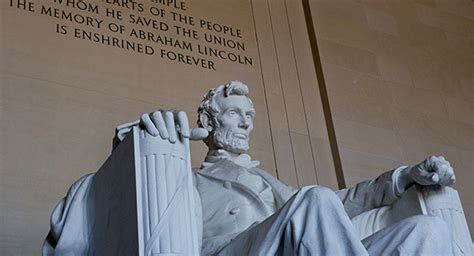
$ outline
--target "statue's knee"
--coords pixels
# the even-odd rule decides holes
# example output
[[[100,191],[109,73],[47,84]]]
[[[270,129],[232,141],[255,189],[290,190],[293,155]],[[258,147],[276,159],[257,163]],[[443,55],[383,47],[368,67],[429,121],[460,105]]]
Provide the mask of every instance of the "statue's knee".
[[[305,198],[310,199],[308,200],[313,200],[317,201],[318,205],[324,202],[336,202],[340,203],[340,201],[336,194],[331,189],[321,186],[307,186],[309,187],[304,187],[301,189],[305,189]]]

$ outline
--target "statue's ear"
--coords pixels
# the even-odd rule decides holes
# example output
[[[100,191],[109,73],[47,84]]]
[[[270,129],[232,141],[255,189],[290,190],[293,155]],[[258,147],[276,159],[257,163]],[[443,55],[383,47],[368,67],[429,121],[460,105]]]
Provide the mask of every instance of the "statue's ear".
[[[201,113],[200,117],[200,121],[204,129],[205,129],[209,132],[211,132],[213,129],[212,123],[212,119],[210,115],[207,113]]]

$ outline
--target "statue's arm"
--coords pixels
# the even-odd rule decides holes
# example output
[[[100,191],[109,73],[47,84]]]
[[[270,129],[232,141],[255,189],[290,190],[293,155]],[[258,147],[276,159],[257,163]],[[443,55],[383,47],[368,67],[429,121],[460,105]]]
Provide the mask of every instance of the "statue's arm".
[[[82,217],[87,215],[87,210],[83,203],[91,185],[94,173],[84,176],[74,183],[69,189],[66,196],[60,200],[53,212],[50,219],[50,230],[43,244],[42,251],[43,255],[49,255],[60,254],[69,248],[71,241],[74,241],[74,246],[77,253],[82,253],[87,247],[87,239],[80,235],[84,233],[83,230],[87,225],[86,220]]]
[[[362,182],[351,188],[341,190],[336,192],[342,201],[349,216],[353,217],[363,212],[376,208],[392,204],[409,188],[414,184],[418,184],[422,186],[436,185],[445,186],[449,186],[455,182],[455,177],[453,169],[448,161],[443,157],[430,156],[421,162],[412,166],[403,166],[391,171],[384,173],[375,179]]]
[[[371,180],[367,180],[359,183],[352,187],[336,191],[336,193],[341,200],[347,213],[351,218],[358,215],[363,212],[379,207],[393,204],[399,198],[400,194],[398,186],[399,173],[407,167],[403,166],[391,171],[384,173],[376,178]]]

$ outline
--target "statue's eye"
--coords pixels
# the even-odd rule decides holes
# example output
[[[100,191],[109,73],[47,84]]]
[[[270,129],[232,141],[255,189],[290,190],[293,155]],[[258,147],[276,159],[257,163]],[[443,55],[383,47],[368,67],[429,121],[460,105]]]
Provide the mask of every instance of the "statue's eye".
[[[246,115],[246,119],[249,120],[253,120],[255,116],[255,113],[251,112],[247,112]]]
[[[231,110],[230,112],[229,110],[229,115],[233,116],[237,115],[237,112],[235,110]]]

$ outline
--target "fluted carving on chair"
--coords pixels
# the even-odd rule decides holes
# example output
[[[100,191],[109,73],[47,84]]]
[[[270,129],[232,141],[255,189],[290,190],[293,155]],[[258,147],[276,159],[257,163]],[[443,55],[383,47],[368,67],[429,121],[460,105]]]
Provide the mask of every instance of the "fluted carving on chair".
[[[173,144],[166,140],[162,140],[159,136],[154,137],[138,128],[134,128],[134,133],[139,142],[140,152],[136,159],[141,159],[135,163],[139,165],[136,175],[138,188],[137,195],[138,212],[139,220],[139,241],[141,241],[140,250],[144,255],[159,255],[163,254],[170,255],[198,255],[197,234],[194,218],[194,210],[192,206],[194,199],[192,184],[192,175],[190,166],[189,147],[189,140],[179,141]]]
[[[471,238],[459,196],[456,190],[450,187],[431,186],[431,187],[418,187],[419,196],[422,198],[422,207],[426,214],[440,217],[445,221],[448,226],[452,228],[453,244],[454,255],[473,255]]]

